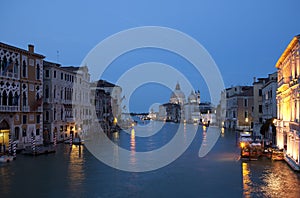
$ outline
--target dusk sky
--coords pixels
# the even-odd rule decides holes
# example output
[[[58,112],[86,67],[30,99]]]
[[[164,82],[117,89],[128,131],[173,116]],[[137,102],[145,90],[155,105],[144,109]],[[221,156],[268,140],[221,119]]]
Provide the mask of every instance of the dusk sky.
[[[79,66],[89,51],[105,38],[125,29],[143,26],[162,26],[172,28],[185,33],[194,38],[205,47],[217,64],[222,75],[226,87],[234,85],[251,85],[254,77],[266,77],[268,73],[276,71],[275,64],[287,45],[294,36],[300,33],[300,27],[299,23],[300,15],[299,9],[300,1],[296,0],[279,1],[275,0],[254,0],[250,1],[232,0],[196,0],[192,1],[160,0],[143,1],[139,0],[129,1],[65,1],[61,0],[43,1],[32,0],[20,1],[1,1],[1,22],[0,41],[12,45],[26,49],[29,43],[35,45],[35,51],[46,56],[46,60],[60,63],[67,66],[71,65]],[[202,79],[192,75],[192,70],[185,61],[166,52],[148,49],[127,54],[115,61],[104,77],[105,79],[113,82],[117,80],[119,75],[131,66],[145,62],[154,61],[167,63],[171,65],[176,63],[177,67],[190,78],[195,88],[201,91],[202,100],[209,100],[206,87]],[[132,111],[147,111],[152,103],[156,102],[163,103],[168,101],[171,92],[165,88],[159,88],[155,84],[145,86],[134,94]],[[158,95],[150,90],[161,90]],[[117,69],[120,73],[116,72],[113,68]],[[98,79],[92,75],[93,80]]]

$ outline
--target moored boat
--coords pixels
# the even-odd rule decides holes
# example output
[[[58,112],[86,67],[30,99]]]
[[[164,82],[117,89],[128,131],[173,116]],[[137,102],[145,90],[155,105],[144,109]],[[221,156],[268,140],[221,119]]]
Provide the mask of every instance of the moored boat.
[[[0,157],[0,162],[2,162],[6,163],[10,162],[14,160],[14,157],[9,155],[3,155],[1,156]]]

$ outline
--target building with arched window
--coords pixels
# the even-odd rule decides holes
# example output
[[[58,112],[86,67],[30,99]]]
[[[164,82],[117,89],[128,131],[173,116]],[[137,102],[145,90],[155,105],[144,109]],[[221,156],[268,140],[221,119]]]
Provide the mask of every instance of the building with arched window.
[[[300,35],[294,37],[285,50],[275,65],[278,70],[278,86],[276,95],[277,103],[277,111],[276,130],[277,146],[280,148],[285,149],[286,153],[286,160],[295,168],[300,169],[300,93]]]
[[[28,45],[28,50],[22,49],[2,43],[0,43],[0,144],[3,149],[3,145],[7,146],[10,138],[18,143],[18,147],[21,148],[31,143],[31,137],[33,136],[38,144],[42,143],[43,139],[40,132],[42,128],[42,107],[41,98],[43,94],[42,90],[43,80],[41,76],[43,69],[43,62],[44,56],[34,52],[34,45]]]

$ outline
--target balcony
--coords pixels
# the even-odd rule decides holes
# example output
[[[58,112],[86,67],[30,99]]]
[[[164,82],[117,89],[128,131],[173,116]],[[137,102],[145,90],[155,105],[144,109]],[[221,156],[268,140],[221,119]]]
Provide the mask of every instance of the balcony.
[[[3,72],[1,69],[0,73],[0,77],[5,77],[11,79],[19,79],[18,73],[8,72]]]
[[[294,78],[296,79],[294,79],[289,82],[289,86],[292,87],[299,84],[300,80],[300,79]]]
[[[281,78],[278,82],[278,88],[281,88],[281,86],[286,87],[284,86],[288,86],[290,81],[291,81],[291,77],[285,77]]]
[[[290,130],[294,130],[299,131],[300,130],[300,126],[299,123],[295,122],[290,122],[289,125],[290,126]],[[296,121],[298,121],[297,119]]]
[[[75,118],[73,117],[67,117],[65,118],[66,122],[72,122],[70,123],[75,122]]]
[[[23,106],[22,108],[22,112],[30,112],[30,106]]]
[[[0,105],[0,112],[19,112],[20,110],[18,106],[8,106]]]

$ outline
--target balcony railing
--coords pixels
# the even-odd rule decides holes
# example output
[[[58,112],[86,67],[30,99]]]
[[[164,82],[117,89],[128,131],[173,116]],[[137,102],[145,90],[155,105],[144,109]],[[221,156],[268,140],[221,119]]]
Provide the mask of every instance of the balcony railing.
[[[0,74],[1,77],[6,77],[12,79],[19,79],[18,73],[8,72],[3,72],[1,69]]]
[[[0,105],[0,111],[3,112],[16,112],[20,111],[19,107],[17,106],[8,106]]]
[[[43,108],[44,107],[40,106],[37,108],[37,112],[43,112]]]
[[[30,106],[23,106],[22,109],[23,112],[30,112]]]
[[[300,130],[300,126],[299,123],[295,122],[290,122],[289,125],[291,130],[294,130],[299,131]],[[296,119],[295,121],[297,121]]]
[[[66,122],[75,122],[75,118],[73,117],[69,117],[65,118]]]
[[[283,86],[281,85],[288,84],[290,82],[291,78],[292,77],[284,77],[280,79],[278,83],[278,87]]]

